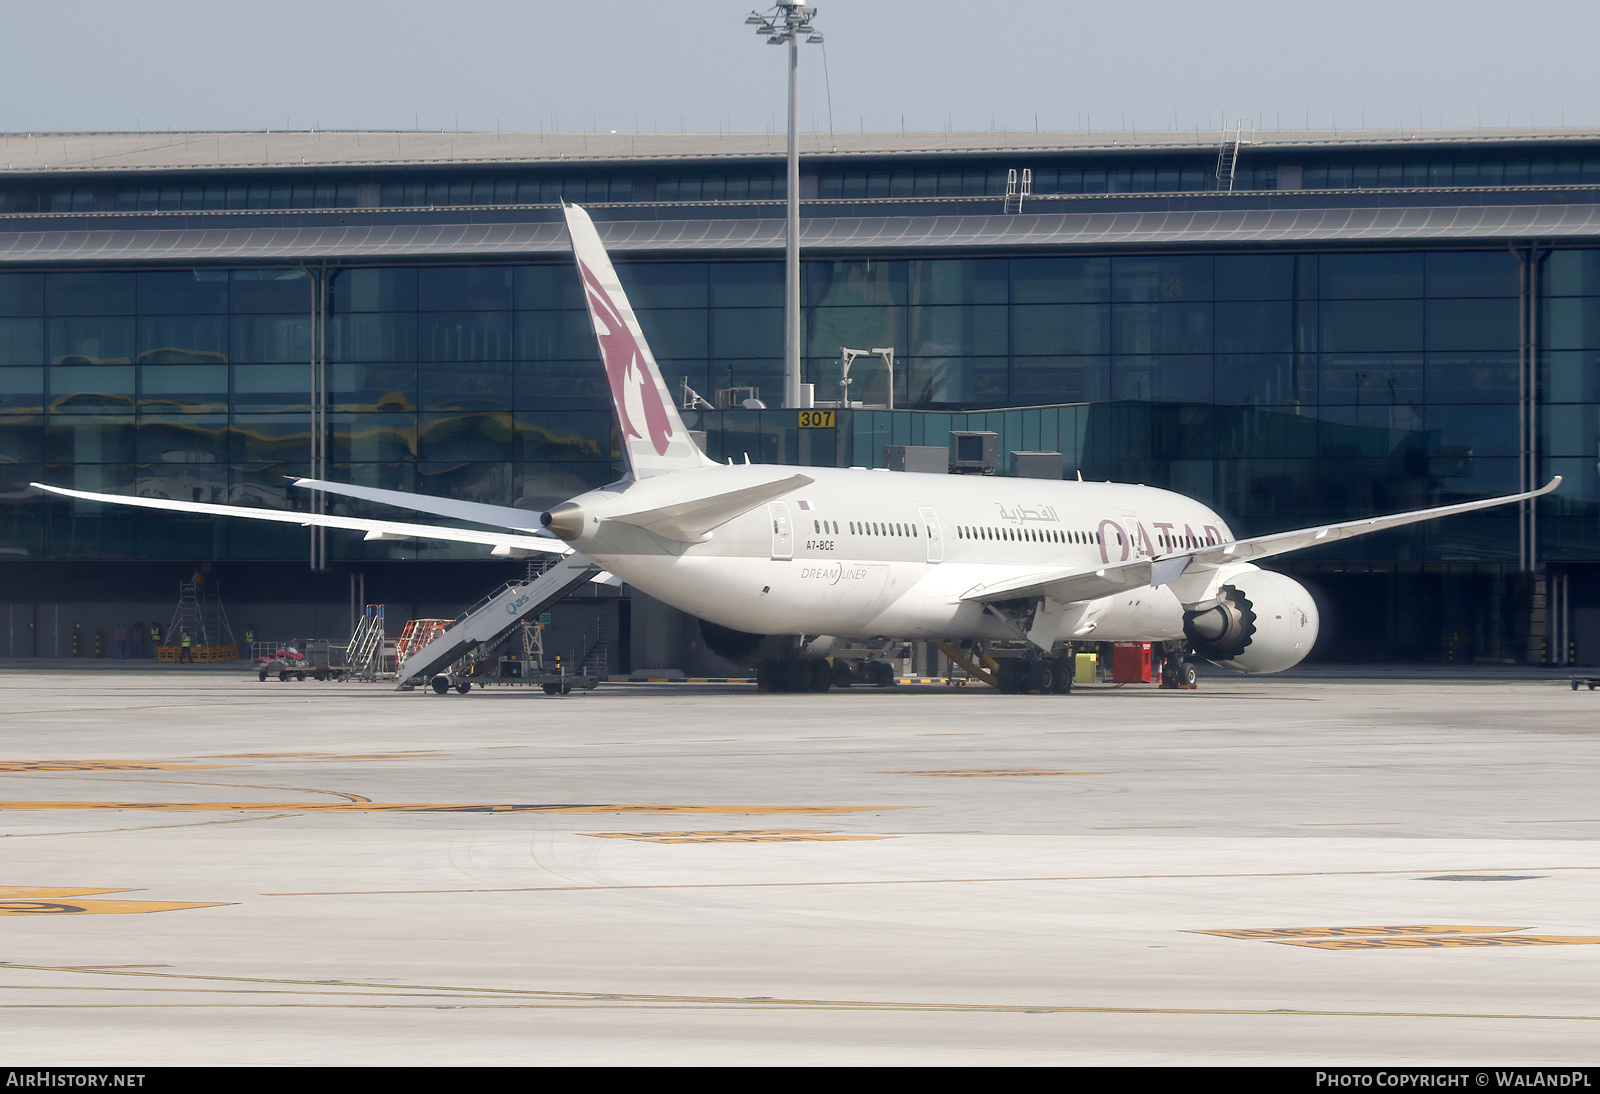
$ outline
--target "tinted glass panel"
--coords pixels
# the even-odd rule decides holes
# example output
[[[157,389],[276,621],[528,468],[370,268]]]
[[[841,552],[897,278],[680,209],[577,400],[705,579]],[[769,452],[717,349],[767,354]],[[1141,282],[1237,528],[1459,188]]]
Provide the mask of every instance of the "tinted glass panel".
[[[511,309],[513,300],[512,293],[513,271],[512,267],[447,267],[443,268],[425,268],[418,271],[418,304],[423,311],[494,311]],[[569,267],[569,276],[574,276]]]
[[[1423,259],[1421,254],[1396,253],[1392,254],[1362,254],[1322,255],[1320,261],[1320,294],[1323,299],[1386,299],[1423,296]]]
[[[229,309],[229,275],[227,271],[186,270],[167,272],[142,272],[137,275],[138,311],[143,314],[165,313],[172,314],[225,314]]]
[[[1426,332],[1427,346],[1430,350],[1477,351],[1515,349],[1519,341],[1518,301],[1511,299],[1479,299],[1475,300],[1429,300],[1426,306]]]
[[[995,305],[981,306],[923,306],[908,309],[907,355],[916,356],[942,356],[949,355],[1004,356],[1008,351],[1007,308]]]
[[[510,360],[512,356],[512,317],[510,312],[469,312],[465,313],[424,313],[419,316],[419,360],[426,362],[440,362],[482,360]]]
[[[1139,302],[1209,300],[1212,295],[1212,260],[1210,256],[1154,256],[1146,258],[1117,258],[1113,260],[1113,300]]]
[[[512,365],[508,362],[464,362],[447,370],[427,367],[422,368],[420,387],[420,407],[425,410],[510,410],[512,405]]]
[[[332,277],[330,292],[330,308],[335,312],[391,312],[413,310],[417,305],[417,270],[407,268],[393,269],[374,268],[337,271]]]
[[[586,357],[598,359],[598,348],[590,319],[586,311],[518,312],[515,317],[516,337],[516,357],[525,360],[568,360]]]
[[[958,304],[1005,304],[1008,298],[1008,262],[1003,259],[960,259],[956,260],[918,260],[908,263],[908,295],[911,303],[939,305]]]
[[[618,276],[635,310],[650,308],[703,308],[709,301],[708,266],[704,263],[625,263],[618,266]],[[569,267],[566,275],[576,280],[576,270]]]
[[[1076,303],[1105,301],[1110,299],[1110,260],[1103,258],[1044,258],[1040,259],[1015,259],[1011,261],[1012,301],[1019,304],[1036,303]]]
[[[517,267],[514,275],[516,307],[520,309],[564,309],[581,308],[585,306],[575,267],[571,263],[559,265]]]
[[[1216,351],[1220,353],[1261,353],[1288,352],[1294,350],[1293,305],[1287,302],[1249,302],[1245,303],[1217,303],[1214,311]]]
[[[1216,298],[1220,300],[1286,300],[1295,297],[1295,257],[1288,255],[1222,255],[1216,257],[1214,270]]]
[[[228,408],[229,370],[225,365],[147,365],[139,369],[139,404],[141,411],[225,412]]]
[[[1425,256],[1426,287],[1429,297],[1513,297],[1518,295],[1521,265],[1516,256],[1507,250],[1490,252],[1456,252],[1430,253]]]
[[[411,313],[398,314],[368,313],[329,316],[327,333],[327,354],[330,361],[356,362],[411,361],[416,359],[417,316]]]
[[[512,457],[511,414],[482,413],[445,415],[423,414],[418,416],[418,459],[445,461],[509,461]]]
[[[138,321],[138,361],[142,364],[195,364],[212,363],[225,364],[228,360],[228,319],[224,316],[194,315],[158,315],[141,317]]]
[[[1063,305],[1015,305],[1011,310],[1012,354],[1033,355],[1053,355],[1077,353],[1104,354],[1110,351],[1110,317],[1107,305]]]
[[[40,319],[0,319],[0,365],[19,364],[44,364],[44,321]]]
[[[236,365],[233,369],[233,399],[236,409],[263,411],[290,411],[307,409],[309,405],[310,364],[277,364],[273,365]]]
[[[235,313],[264,313],[279,312],[308,314],[312,301],[312,281],[302,270],[267,269],[263,270],[234,270],[231,288],[231,307]]]
[[[716,263],[710,267],[711,303],[713,307],[732,307],[783,306],[784,268],[782,263],[773,262],[747,263]],[[806,263],[802,267],[802,278],[807,277]]]
[[[1326,351],[1420,350],[1423,346],[1423,306],[1421,300],[1324,303],[1320,309],[1321,348]]]
[[[52,273],[45,275],[45,297],[48,315],[126,315],[135,312],[135,276],[131,273]]]
[[[7,273],[0,275],[0,315],[13,316],[39,315],[43,313],[43,297],[44,275]]]

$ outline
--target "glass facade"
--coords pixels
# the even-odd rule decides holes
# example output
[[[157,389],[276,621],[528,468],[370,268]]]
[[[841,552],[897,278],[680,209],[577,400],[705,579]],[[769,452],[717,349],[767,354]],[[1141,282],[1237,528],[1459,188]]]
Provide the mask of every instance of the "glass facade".
[[[808,464],[878,466],[884,444],[941,444],[949,429],[996,428],[1004,450],[1062,450],[1070,474],[1171,487],[1213,503],[1246,533],[1514,491],[1518,478],[1519,259],[1509,251],[1420,252],[810,260],[803,271],[805,371],[820,400],[839,398],[839,348],[896,346],[895,411],[842,412],[838,430],[796,430],[793,412],[737,410],[694,414],[713,456]],[[298,268],[0,274],[0,476],[6,549],[13,558],[296,558],[305,533],[48,502],[27,496],[28,480],[181,499],[289,506],[284,477],[309,472],[313,279]],[[569,264],[351,268],[330,273],[324,346],[330,475],[358,483],[458,496],[538,510],[619,474],[606,388]],[[775,406],[781,394],[782,264],[772,261],[636,261],[618,265],[668,384],[706,395],[743,387]],[[1600,489],[1600,250],[1559,250],[1539,263],[1540,471],[1568,477],[1557,498],[1542,505],[1541,555],[1548,560],[1600,560],[1595,508]],[[1324,558],[1516,561],[1517,523],[1506,510],[1328,547]],[[849,397],[868,404],[887,402],[887,373],[869,357],[856,365]],[[382,558],[392,547],[337,536],[335,556]],[[424,553],[467,558],[472,549],[435,546]]]

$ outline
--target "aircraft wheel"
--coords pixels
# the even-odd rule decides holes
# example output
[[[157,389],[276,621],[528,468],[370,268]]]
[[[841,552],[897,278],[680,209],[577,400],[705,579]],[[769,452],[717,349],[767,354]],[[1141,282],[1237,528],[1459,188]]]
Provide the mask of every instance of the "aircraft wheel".
[[[1186,686],[1191,688],[1196,686],[1198,676],[1196,667],[1192,663],[1184,662],[1180,665],[1179,672],[1179,680]]]
[[[758,665],[756,676],[759,691],[766,692],[776,692],[782,690],[783,676],[781,663],[773,660],[764,660]]]
[[[810,681],[809,691],[821,693],[829,690],[832,678],[832,669],[828,661],[824,660],[809,661]]]
[[[439,695],[443,695],[447,694],[451,686],[451,682],[448,676],[441,674],[436,676],[430,681],[430,685],[435,693]]]
[[[1055,690],[1058,668],[1053,659],[1046,658],[1032,664],[1030,674],[1031,678],[1029,682],[1032,686],[1028,690],[1036,690],[1041,694],[1050,694]]]
[[[462,680],[454,686],[458,694],[464,695],[471,691],[472,685],[471,680]]]
[[[810,662],[799,660],[784,661],[781,675],[782,679],[782,690],[789,692],[802,692],[810,690],[812,678]]]
[[[1054,686],[1052,690],[1054,694],[1070,694],[1073,688],[1075,664],[1070,656],[1055,659],[1056,667]]]
[[[1029,663],[1016,657],[999,662],[997,677],[1000,691],[1005,694],[1020,694],[1027,690],[1031,673]]]
[[[830,670],[831,678],[831,686],[835,688],[849,688],[855,681],[855,675],[848,662],[842,659],[837,659],[832,662]]]
[[[881,688],[893,686],[895,682],[894,671],[891,665],[885,661],[873,661],[868,664],[868,682],[873,686]]]

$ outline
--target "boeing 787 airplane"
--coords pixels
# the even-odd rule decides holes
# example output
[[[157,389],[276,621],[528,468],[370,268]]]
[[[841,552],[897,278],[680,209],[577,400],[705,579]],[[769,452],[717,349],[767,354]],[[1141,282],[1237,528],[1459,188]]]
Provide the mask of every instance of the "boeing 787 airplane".
[[[756,667],[774,690],[824,690],[840,679],[826,658],[842,642],[933,640],[952,653],[957,643],[1016,643],[1027,652],[999,661],[996,682],[1006,692],[1070,690],[1072,674],[1064,657],[1072,642],[1141,641],[1159,645],[1169,677],[1193,679],[1190,654],[1246,674],[1282,671],[1303,660],[1317,638],[1319,619],[1311,594],[1296,580],[1258,567],[1260,559],[1360,535],[1540,496],[1557,488],[1560,477],[1532,492],[1239,539],[1207,505],[1172,491],[1128,484],[716,463],[702,452],[681,420],[593,223],[582,207],[563,206],[581,283],[610,387],[629,475],[543,512],[306,479],[296,485],[475,523],[484,530],[86,492],[34,483],[43,491],[74,498],[166,510],[366,531],[368,539],[413,537],[486,544],[502,555],[574,552],[643,592],[701,619],[709,648],[732,661]]]

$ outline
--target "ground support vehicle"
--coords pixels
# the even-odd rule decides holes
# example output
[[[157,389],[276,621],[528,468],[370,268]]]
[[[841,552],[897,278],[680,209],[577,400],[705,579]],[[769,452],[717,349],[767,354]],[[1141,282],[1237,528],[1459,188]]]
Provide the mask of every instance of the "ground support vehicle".
[[[351,672],[344,661],[345,648],[331,643],[327,640],[292,640],[288,642],[253,642],[251,664],[261,682],[275,676],[281,683],[291,680],[303,681],[309,678],[320,681],[346,679]]]

